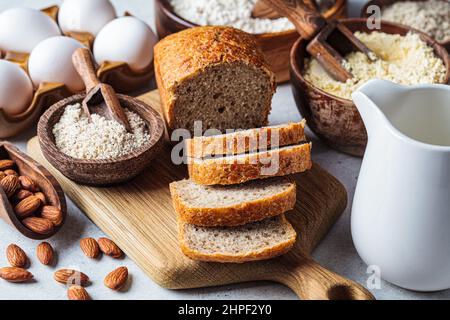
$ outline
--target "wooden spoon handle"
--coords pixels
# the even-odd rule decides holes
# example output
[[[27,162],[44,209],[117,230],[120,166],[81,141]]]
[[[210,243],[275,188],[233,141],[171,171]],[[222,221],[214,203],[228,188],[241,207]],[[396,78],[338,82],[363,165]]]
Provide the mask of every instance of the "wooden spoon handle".
[[[90,92],[93,88],[97,86],[100,82],[96,75],[91,53],[88,48],[78,48],[72,56],[72,61],[75,68],[83,80],[86,88],[86,93]]]
[[[262,0],[257,0],[257,1],[252,11],[252,17],[254,18],[273,19],[277,19],[283,17],[280,13],[273,9],[273,7],[269,6]],[[305,5],[307,5],[311,10],[315,10],[318,12],[320,12],[319,8],[316,2],[316,0],[304,0]]]
[[[310,258],[306,258],[300,263],[296,262],[286,265],[287,269],[280,277],[279,281],[291,288],[301,299],[308,300],[375,300],[374,296],[369,291],[359,284],[343,277],[326,269]]]
[[[264,2],[282,15],[288,18],[294,25],[299,33],[304,39],[309,40],[313,38],[326,24],[326,20],[316,11],[311,9],[305,4],[303,0],[261,0]]]

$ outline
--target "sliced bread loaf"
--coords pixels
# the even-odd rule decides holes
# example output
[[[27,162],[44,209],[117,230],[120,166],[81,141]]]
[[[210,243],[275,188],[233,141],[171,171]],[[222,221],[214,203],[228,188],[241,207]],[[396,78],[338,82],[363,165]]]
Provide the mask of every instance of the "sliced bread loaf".
[[[255,152],[264,149],[269,149],[273,146],[277,147],[297,144],[306,140],[304,131],[306,120],[300,122],[240,131],[207,137],[206,136],[196,137],[186,140],[186,151],[188,157],[200,158],[217,155],[233,155],[250,152]]]
[[[190,178],[197,184],[208,185],[226,185],[242,183],[252,180],[272,177],[277,176],[284,176],[290,174],[299,173],[310,169],[312,165],[311,156],[311,143],[284,147],[267,151],[231,156],[208,158],[202,159],[192,158],[188,158],[188,166]]]
[[[200,261],[241,263],[245,262],[268,259],[281,255],[289,251],[295,243],[296,237],[296,233],[292,226],[286,219],[284,215],[274,217],[242,226],[234,227],[214,227],[212,228],[196,226],[179,221],[179,239],[182,252],[191,259]]]
[[[187,29],[164,38],[154,48],[155,75],[160,93],[164,114],[169,132],[179,128],[189,129],[193,134],[195,121],[201,121],[203,131],[210,129],[217,129],[223,133],[228,129],[248,129],[267,125],[271,106],[271,102],[276,86],[274,73],[270,70],[253,36],[242,31],[231,27],[217,26],[201,26]]]
[[[262,180],[257,180],[238,185],[220,186],[206,186],[197,184],[191,180],[184,180],[171,183],[170,188],[174,206],[178,214],[179,219],[187,223],[200,226],[237,226],[252,222],[258,221],[284,213],[294,208],[296,200],[296,183],[286,178],[282,177]]]

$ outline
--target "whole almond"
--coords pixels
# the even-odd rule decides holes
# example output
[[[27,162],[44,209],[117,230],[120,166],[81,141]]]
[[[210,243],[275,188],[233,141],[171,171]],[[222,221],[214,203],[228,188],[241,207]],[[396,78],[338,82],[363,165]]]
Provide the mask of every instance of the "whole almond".
[[[34,193],[38,191],[38,188],[34,181],[29,177],[27,176],[19,176],[19,178],[21,185],[23,189],[28,190]]]
[[[0,160],[0,171],[2,171],[10,169],[14,167],[14,161],[7,159],[5,160]]]
[[[52,221],[55,226],[59,226],[62,222],[63,220],[63,216],[61,211],[59,208],[52,206],[43,206],[41,210],[41,214],[42,218],[45,218],[51,221]]]
[[[41,202],[39,198],[33,195],[26,198],[21,201],[15,206],[14,211],[16,215],[19,219],[23,219],[32,216],[37,210],[41,206]]]
[[[54,227],[53,223],[49,220],[44,218],[34,217],[30,217],[23,220],[22,219],[22,224],[26,227],[32,231],[37,233],[46,235],[51,233],[53,231]]]
[[[14,195],[12,199],[17,202],[19,202],[23,200],[28,197],[29,197],[33,195],[33,193],[27,190],[23,189],[19,189]]]
[[[52,246],[47,242],[42,242],[37,246],[36,253],[38,259],[42,264],[47,265],[51,264],[53,260],[54,256],[54,252]]]
[[[36,192],[38,193],[33,194],[40,199],[42,204],[45,205],[47,204],[47,201],[45,195],[41,192]]]
[[[83,238],[80,242],[80,247],[84,254],[88,257],[93,259],[97,258],[100,252],[100,249],[98,244],[96,240],[92,238]]]
[[[122,257],[123,253],[121,249],[111,240],[107,238],[99,238],[98,241],[99,246],[101,251],[106,255],[110,256],[114,258],[118,258]]]
[[[4,268],[0,268],[0,278],[1,278],[7,281],[16,283],[25,282],[31,280],[33,277],[33,275],[25,269],[16,267],[2,267]]]
[[[5,174],[9,176],[14,176],[19,177],[19,175],[16,171],[11,169],[8,169],[4,171]]]
[[[72,285],[67,291],[67,296],[69,300],[89,300],[91,299],[86,289],[81,286],[76,285]]]
[[[7,176],[3,171],[0,171],[0,181]]]
[[[17,176],[7,176],[0,181],[0,186],[3,190],[7,196],[8,198],[12,197],[19,188],[20,186],[20,182]]]
[[[111,272],[105,277],[104,282],[105,286],[113,290],[119,290],[125,285],[128,278],[128,269],[125,267],[119,267]]]
[[[89,282],[89,277],[85,274],[79,271],[71,269],[60,269],[54,273],[54,280],[60,283],[68,285],[73,285],[74,284],[84,286],[88,284]]]
[[[7,248],[6,251],[6,255],[9,262],[12,267],[25,268],[28,262],[28,259],[26,253],[18,246],[14,244],[10,244]]]

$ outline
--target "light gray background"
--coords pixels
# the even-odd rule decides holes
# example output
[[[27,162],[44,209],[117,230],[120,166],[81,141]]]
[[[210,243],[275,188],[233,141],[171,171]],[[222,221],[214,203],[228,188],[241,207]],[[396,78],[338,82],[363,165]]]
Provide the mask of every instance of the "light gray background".
[[[250,283],[194,290],[174,291],[163,289],[153,282],[129,258],[119,261],[104,256],[97,262],[85,257],[79,248],[79,239],[89,236],[97,238],[105,235],[69,200],[68,205],[68,219],[63,229],[49,241],[58,253],[57,267],[43,267],[35,257],[35,247],[40,242],[27,239],[0,220],[0,266],[8,265],[3,252],[9,243],[15,243],[22,247],[32,259],[30,270],[35,276],[36,281],[28,284],[12,284],[0,280],[0,299],[66,299],[66,292],[64,287],[53,281],[52,276],[56,268],[68,267],[78,269],[88,274],[94,282],[88,289],[93,299],[297,299],[296,295],[286,287],[271,283]],[[361,160],[333,151],[313,138],[313,159],[338,178],[347,188],[349,199],[349,205],[346,211],[314,253],[314,257],[324,266],[342,275],[365,285],[367,280],[366,267],[355,251],[350,234],[350,209]],[[299,120],[300,116],[295,106],[289,85],[282,85],[278,89],[273,101],[273,109],[270,117],[271,123],[276,124]],[[427,294],[411,292],[383,282],[380,289],[372,290],[377,299],[450,299],[450,291]],[[154,29],[153,0],[112,0],[119,15],[126,10],[146,21]],[[102,284],[103,278],[106,274],[120,265],[128,266],[131,276],[130,286],[126,292],[117,293],[110,290]],[[21,5],[41,8],[61,2],[57,0],[0,0],[0,11],[13,6]],[[35,134],[35,128],[31,128],[29,132],[10,140],[25,151],[25,142]],[[364,0],[350,0],[350,15],[357,15]]]

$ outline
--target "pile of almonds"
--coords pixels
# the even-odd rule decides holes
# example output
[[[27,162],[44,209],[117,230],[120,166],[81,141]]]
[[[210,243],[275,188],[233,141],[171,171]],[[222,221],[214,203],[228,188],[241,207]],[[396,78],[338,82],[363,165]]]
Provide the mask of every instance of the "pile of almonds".
[[[27,282],[33,279],[33,274],[26,270],[29,264],[29,260],[25,252],[18,245],[12,244],[7,247],[6,252],[7,260],[11,266],[0,268],[0,278],[10,282],[18,283]],[[90,284],[90,278],[85,274],[77,270],[69,269],[59,269],[54,274],[54,280],[69,287],[67,293],[68,300],[90,300],[91,298],[85,287]],[[85,255],[90,258],[95,259],[99,257],[100,253],[110,256],[116,259],[123,257],[123,251],[111,240],[106,238],[99,238],[97,242],[94,238],[85,238],[80,241],[80,247]],[[113,290],[117,291],[123,288],[127,282],[128,278],[128,269],[125,267],[120,267],[107,274],[103,281],[105,286]],[[51,245],[47,242],[42,242],[37,246],[36,253],[38,260],[45,265],[50,265],[54,259],[54,251]]]
[[[47,205],[47,201],[46,197],[40,190],[38,185],[29,177],[24,175],[20,175],[14,170],[15,166],[14,160],[4,159],[0,161],[0,189],[2,189],[8,198],[11,205],[18,219],[21,220],[22,224],[30,230],[39,234],[48,234],[52,232],[54,228],[62,223],[63,217],[61,210],[55,206]]]

